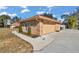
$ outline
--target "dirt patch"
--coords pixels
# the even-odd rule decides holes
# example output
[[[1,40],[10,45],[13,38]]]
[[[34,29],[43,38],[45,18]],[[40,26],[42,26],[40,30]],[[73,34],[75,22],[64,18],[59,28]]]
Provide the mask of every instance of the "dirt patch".
[[[0,28],[0,52],[7,53],[8,52],[9,53],[13,52],[14,53],[19,53],[28,52],[28,53],[33,51],[33,48],[31,44],[23,40],[12,34],[10,29],[8,28]]]

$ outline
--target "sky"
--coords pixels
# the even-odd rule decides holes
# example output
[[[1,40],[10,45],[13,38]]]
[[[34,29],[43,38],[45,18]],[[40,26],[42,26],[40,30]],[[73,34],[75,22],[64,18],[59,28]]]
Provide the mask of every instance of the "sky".
[[[58,20],[62,20],[63,22],[63,19],[61,19],[61,15],[66,14],[72,13],[72,12],[77,10],[75,9],[79,6],[0,6],[0,15],[6,14],[7,15],[11,16],[12,17],[17,16],[21,18],[22,19],[30,18],[31,17],[35,15],[46,13],[50,13],[54,15],[53,16],[58,18]]]

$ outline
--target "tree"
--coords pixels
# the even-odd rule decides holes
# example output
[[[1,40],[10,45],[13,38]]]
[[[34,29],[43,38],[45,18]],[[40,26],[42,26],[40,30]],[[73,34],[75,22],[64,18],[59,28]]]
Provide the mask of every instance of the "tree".
[[[54,19],[53,18],[53,14],[45,13],[41,15]]]
[[[75,29],[76,27],[76,20],[77,20],[76,16],[70,16],[68,22],[68,27],[71,29]]]
[[[22,25],[20,25],[19,28],[19,32],[22,33],[23,32],[22,29]]]
[[[61,16],[61,20],[62,19],[68,20],[68,19],[70,15],[65,15],[65,14]]]
[[[14,17],[13,17],[12,21],[15,22],[19,21],[20,19],[20,18],[16,16]]]
[[[63,24],[67,27],[65,28],[68,28],[68,23],[67,25],[69,18],[70,15],[64,14],[61,16],[61,19],[65,19],[64,20],[62,24]]]
[[[65,15],[65,14],[61,16],[62,17],[60,18],[65,20],[62,22],[67,23],[69,19],[69,17],[71,15]]]
[[[56,16],[55,18],[54,16],[53,19],[57,20]]]
[[[75,29],[76,27],[77,17],[75,15],[71,14],[69,15],[62,15],[61,18],[63,19],[64,17],[64,21],[63,22],[66,26],[66,28]]]
[[[77,7],[76,10],[77,13],[79,13],[79,7]]]
[[[9,19],[10,19],[12,18],[8,15],[1,15],[0,18],[0,25],[1,23],[3,28],[5,26],[5,22]]]
[[[7,20],[5,19],[10,19],[12,18],[8,15],[1,15],[0,18],[1,19]]]

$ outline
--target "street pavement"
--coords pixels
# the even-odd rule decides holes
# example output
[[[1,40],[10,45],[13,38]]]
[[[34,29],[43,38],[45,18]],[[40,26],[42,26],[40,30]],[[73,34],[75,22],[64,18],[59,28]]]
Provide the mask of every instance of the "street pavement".
[[[61,30],[61,31],[57,33],[56,32],[54,36],[54,34],[49,34],[48,38],[50,39],[48,40],[54,39],[54,41],[52,42],[47,46],[41,50],[39,51],[33,51],[36,53],[79,53],[79,30],[73,30],[68,29],[64,30]]]

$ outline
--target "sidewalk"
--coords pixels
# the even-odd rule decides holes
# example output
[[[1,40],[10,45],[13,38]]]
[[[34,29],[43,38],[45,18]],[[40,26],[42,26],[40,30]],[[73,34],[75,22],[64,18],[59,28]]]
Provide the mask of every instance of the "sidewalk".
[[[34,52],[35,51],[37,51],[42,49],[51,43],[54,39],[55,38],[50,39],[49,35],[45,35],[40,37],[34,38],[32,38],[28,36],[22,34],[15,31],[12,31],[12,33],[24,40],[32,44]]]

